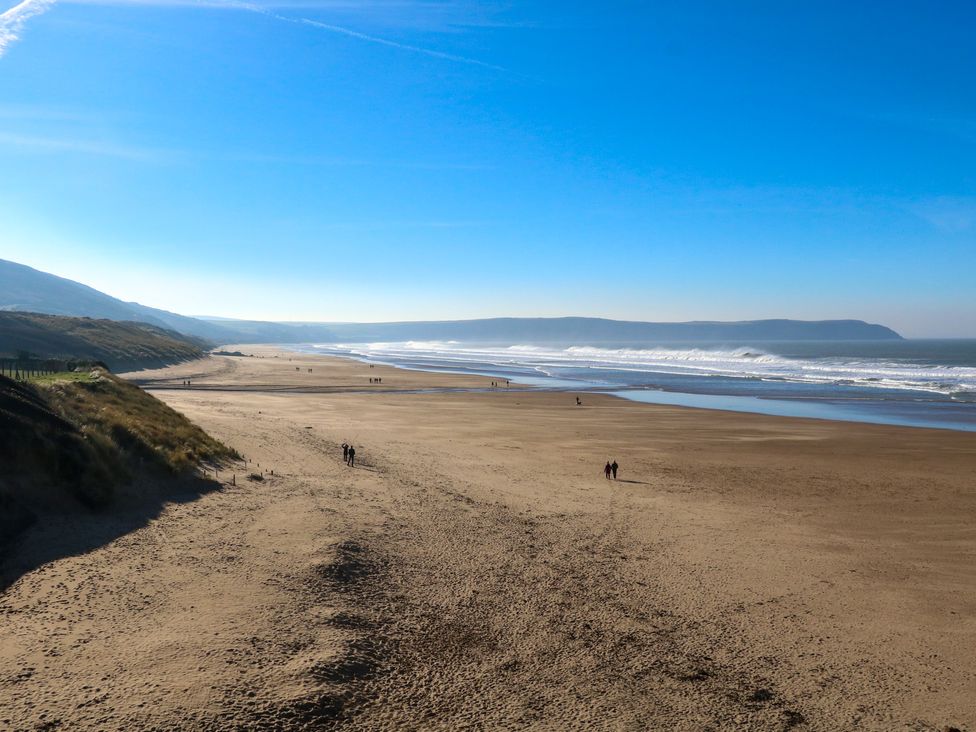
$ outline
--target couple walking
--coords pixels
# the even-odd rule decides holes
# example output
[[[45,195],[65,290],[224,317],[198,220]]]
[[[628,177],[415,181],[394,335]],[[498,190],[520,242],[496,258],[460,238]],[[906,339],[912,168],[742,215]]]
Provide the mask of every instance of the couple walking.
[[[605,466],[604,471],[606,479],[610,480],[612,474],[612,479],[615,480],[617,479],[617,473],[619,467],[615,459],[612,463],[608,461]]]
[[[343,453],[343,457],[344,461],[348,466],[353,467],[355,466],[355,456],[356,452],[354,447],[351,446],[346,443],[342,443]]]

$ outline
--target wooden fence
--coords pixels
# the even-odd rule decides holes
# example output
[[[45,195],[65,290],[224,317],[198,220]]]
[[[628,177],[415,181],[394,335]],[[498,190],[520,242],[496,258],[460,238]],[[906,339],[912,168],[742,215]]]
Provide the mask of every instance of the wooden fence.
[[[77,369],[88,369],[95,365],[94,362],[88,361],[53,359],[44,359],[25,357],[19,357],[13,358],[0,356],[0,375],[17,380],[26,380],[52,374],[75,371]]]

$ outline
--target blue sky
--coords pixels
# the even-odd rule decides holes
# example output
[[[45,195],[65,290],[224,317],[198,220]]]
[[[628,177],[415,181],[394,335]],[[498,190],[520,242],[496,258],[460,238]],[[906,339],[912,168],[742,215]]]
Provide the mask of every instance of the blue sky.
[[[272,319],[387,320],[519,315],[587,315],[654,320],[857,317],[890,325],[910,336],[976,336],[976,43],[976,4],[969,2],[610,2],[542,2],[113,0],[0,1],[0,167],[0,256],[91,284],[115,296],[185,313]]]

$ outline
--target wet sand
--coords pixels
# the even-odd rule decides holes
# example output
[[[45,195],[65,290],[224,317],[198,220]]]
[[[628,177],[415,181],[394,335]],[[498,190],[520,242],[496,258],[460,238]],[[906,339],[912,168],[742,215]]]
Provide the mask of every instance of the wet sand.
[[[579,408],[572,394],[488,388],[489,378],[402,371],[345,360],[242,346],[262,358],[218,357],[132,377],[253,461],[221,472],[224,489],[167,507],[156,521],[90,552],[52,562],[25,575],[0,598],[0,729],[585,729],[938,730],[976,727],[976,436],[964,433],[795,419],[650,405],[586,394]],[[90,531],[90,525],[66,522],[33,532],[19,551],[30,553],[68,531]],[[601,466],[614,457],[621,464],[620,481],[605,481]],[[357,446],[357,468],[341,463],[341,442]]]

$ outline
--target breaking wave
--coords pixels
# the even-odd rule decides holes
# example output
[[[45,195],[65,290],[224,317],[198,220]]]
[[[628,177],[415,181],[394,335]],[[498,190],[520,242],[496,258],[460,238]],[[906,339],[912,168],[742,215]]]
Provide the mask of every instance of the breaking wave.
[[[358,344],[323,344],[315,346],[317,350],[408,365],[470,370],[500,368],[515,372],[524,371],[565,378],[591,379],[594,373],[613,373],[613,383],[640,386],[643,380],[641,375],[668,374],[687,376],[742,378],[758,380],[919,391],[948,395],[968,402],[976,390],[976,366],[921,363],[916,359],[851,358],[830,356],[805,358],[787,357],[751,347],[719,349],[690,347],[608,348],[579,345],[560,347],[529,344],[478,346],[452,341],[407,341]]]

